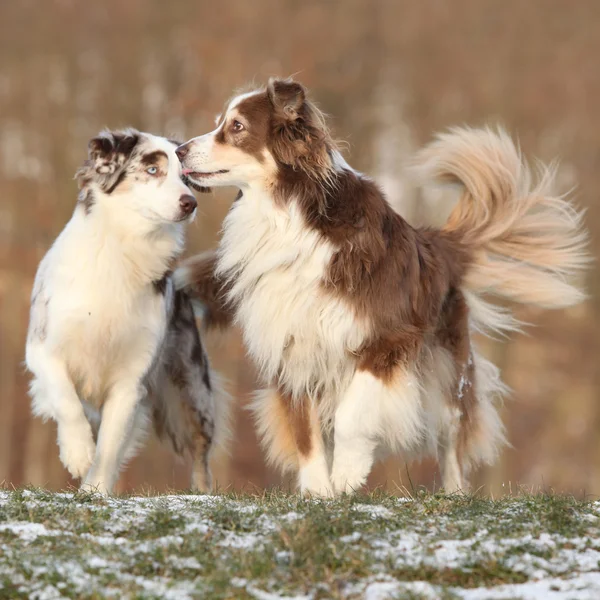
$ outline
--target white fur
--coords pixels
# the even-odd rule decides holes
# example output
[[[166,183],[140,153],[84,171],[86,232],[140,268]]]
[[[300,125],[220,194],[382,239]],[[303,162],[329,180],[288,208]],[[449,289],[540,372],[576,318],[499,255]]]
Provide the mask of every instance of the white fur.
[[[298,485],[302,494],[323,497],[329,497],[333,496],[334,491],[329,474],[329,470],[325,453],[319,447],[318,451],[314,451],[310,456],[307,461],[300,465],[298,479]]]
[[[242,189],[247,189],[251,187],[264,187],[265,177],[274,175],[278,169],[272,156],[268,151],[264,151],[261,161],[237,148],[216,143],[216,135],[223,129],[230,126],[234,119],[244,121],[244,125],[251,126],[238,113],[237,106],[244,100],[258,93],[251,92],[237,96],[231,101],[223,119],[216,129],[209,133],[191,139],[185,144],[191,149],[185,160],[189,177],[200,185],[209,186],[236,186]],[[227,171],[222,174],[218,171]]]
[[[269,192],[273,175],[271,156],[263,163],[233,147],[215,143],[215,131],[190,141],[184,164],[192,172],[212,173],[223,170],[228,172],[201,178],[206,185],[240,187],[243,194],[233,205],[223,224],[223,234],[218,253],[217,273],[233,282],[228,297],[236,307],[236,320],[241,327],[247,348],[266,383],[281,388],[295,400],[308,400],[319,407],[319,436],[313,433],[310,456],[293,458],[272,433],[272,393],[257,394],[253,406],[261,436],[269,443],[268,456],[284,468],[299,468],[299,486],[302,492],[319,495],[354,490],[364,483],[376,456],[392,452],[421,457],[424,453],[436,454],[442,441],[451,437],[446,428],[454,421],[449,414],[448,399],[453,371],[443,356],[441,374],[433,370],[433,349],[431,359],[406,371],[398,371],[392,381],[387,383],[366,372],[357,372],[354,357],[369,335],[369,323],[358,317],[350,304],[325,289],[326,270],[337,248],[308,227],[293,197],[280,207]],[[238,100],[231,103],[220,127],[237,117]],[[333,168],[352,170],[339,152],[333,154]],[[191,273],[181,270],[176,279],[187,280]]]
[[[368,328],[340,298],[327,294],[322,287],[325,269],[335,249],[307,227],[293,201],[286,209],[278,208],[264,192],[250,189],[234,205],[225,220],[217,270],[223,275],[236,274],[229,298],[238,305],[236,316],[249,352],[267,383],[275,381],[295,398],[319,398],[320,419],[325,431],[334,425],[334,452],[332,482],[325,487],[326,449],[318,442],[307,464],[300,464],[299,483],[302,492],[328,495],[330,489],[340,492],[359,488],[365,481],[375,457],[392,452],[418,457],[436,453],[447,438],[451,448],[444,455],[456,454],[450,429],[455,427],[456,418],[447,403],[454,374],[451,358],[442,350],[434,350],[430,359],[411,372],[399,372],[392,382],[386,383],[366,372],[356,372],[352,357],[368,335]],[[449,482],[454,490],[463,486],[454,474]]]
[[[326,441],[330,441],[330,435],[324,438],[318,410],[314,402],[310,402],[309,414],[311,446],[308,456],[299,455],[298,486],[303,494],[316,496],[327,497],[333,496],[334,492],[330,477],[330,467],[329,454]]]
[[[241,102],[247,99],[257,95],[260,93],[260,90],[255,90],[241,94],[240,94],[232,99],[228,106],[227,113],[238,107]]]
[[[421,392],[418,380],[414,373],[400,373],[394,382],[387,383],[366,371],[356,372],[335,413],[334,436],[334,453],[332,475],[333,485],[337,493],[357,491],[365,482],[379,448],[397,451],[404,449],[408,451],[419,445],[423,436],[423,420]]]
[[[331,153],[332,163],[335,170],[339,172],[344,170],[349,171],[362,177],[366,177],[364,175],[349,165],[341,153],[337,150],[333,150]]]
[[[222,241],[219,250],[218,273],[237,275],[229,296],[238,304],[237,319],[242,328],[248,349],[266,381],[278,381],[294,398],[315,397],[323,392],[327,398],[335,399],[351,374],[348,354],[357,350],[366,336],[366,326],[342,300],[325,292],[322,286],[326,267],[334,251],[333,247],[308,228],[293,201],[287,209],[279,209],[261,191],[249,190],[235,204],[225,219]],[[321,403],[321,409],[328,413],[332,408]]]
[[[238,186],[243,192],[226,216],[216,272],[233,283],[229,294],[248,349],[266,383],[282,390],[294,399],[318,404],[320,425],[318,437],[312,441],[310,457],[289,457],[295,450],[277,442],[277,436],[267,430],[277,422],[271,417],[272,394],[257,394],[253,406],[262,438],[269,444],[268,457],[286,467],[298,467],[301,491],[327,495],[332,488],[336,493],[355,490],[365,482],[375,457],[391,451],[415,458],[429,454],[440,457],[445,488],[453,491],[464,488],[464,477],[472,463],[490,459],[504,436],[493,402],[504,391],[495,369],[482,359],[475,357],[476,400],[472,409],[478,423],[459,465],[459,427],[463,408],[452,396],[459,377],[451,354],[435,345],[435,341],[427,340],[418,361],[402,369],[398,368],[389,382],[357,370],[356,355],[370,333],[369,322],[358,317],[350,304],[326,290],[326,269],[337,248],[307,226],[293,196],[280,205],[270,192],[275,175],[273,157],[267,152],[263,163],[231,144],[215,143],[216,131],[190,140],[184,162],[187,172],[203,174],[196,180],[210,186]],[[481,328],[503,330],[518,326],[510,318],[480,302],[473,316],[473,324]],[[232,101],[220,127],[225,127],[235,119],[242,119],[236,108],[244,96]],[[352,170],[337,150],[331,158],[334,170]],[[190,273],[181,272],[184,281]]]
[[[82,205],[78,205],[71,219],[41,262],[33,289],[30,326],[26,349],[26,365],[33,375],[31,387],[33,414],[57,421],[61,461],[74,477],[85,477],[84,485],[106,493],[111,491],[123,461],[134,452],[146,427],[147,416],[142,410],[143,380],[155,360],[166,330],[166,298],[153,289],[152,282],[162,277],[172,259],[183,249],[184,223],[175,221],[180,217],[179,197],[190,192],[181,180],[181,169],[172,144],[162,138],[144,134],[143,142],[148,151],[163,150],[169,155],[169,172],[160,185],[150,181],[126,181],[110,195],[105,194],[92,182],[95,203],[88,215]],[[102,415],[97,447],[87,413],[96,426],[101,405]]]

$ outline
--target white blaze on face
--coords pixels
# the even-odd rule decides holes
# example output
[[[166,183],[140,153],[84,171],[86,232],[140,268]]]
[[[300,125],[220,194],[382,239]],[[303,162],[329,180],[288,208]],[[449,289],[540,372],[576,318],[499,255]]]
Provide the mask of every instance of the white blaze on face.
[[[261,93],[258,89],[253,91],[249,92],[239,95],[232,99],[228,107],[227,112],[228,114],[232,110],[236,108],[244,101],[257,95]]]
[[[207,134],[193,138],[185,144],[188,151],[182,160],[184,172],[192,180],[200,185],[209,186],[263,187],[271,179],[277,168],[275,161],[266,148],[267,136],[265,125],[254,122],[246,115],[245,103],[266,92],[260,90],[238,95],[229,104],[224,115],[220,115],[217,120],[217,128]],[[262,151],[256,151],[263,146]]]

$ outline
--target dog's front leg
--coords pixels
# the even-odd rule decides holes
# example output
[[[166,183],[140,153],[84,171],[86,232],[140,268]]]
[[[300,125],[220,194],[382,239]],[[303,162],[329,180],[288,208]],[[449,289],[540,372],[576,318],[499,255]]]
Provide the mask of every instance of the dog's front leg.
[[[81,488],[107,494],[111,493],[116,482],[132,436],[136,436],[136,414],[140,409],[141,400],[146,391],[137,378],[133,381],[122,381],[114,386],[102,409],[102,418],[99,432],[95,458],[91,468]]]
[[[365,483],[372,466],[378,441],[377,436],[380,428],[377,404],[382,400],[378,396],[378,383],[373,376],[365,372],[357,372],[336,410],[334,421],[334,454],[332,472],[332,481],[336,493],[351,493],[359,491]]]
[[[298,454],[299,469],[298,478],[298,484],[302,494],[312,496],[329,497],[333,495],[333,490],[330,480],[327,452],[317,407],[311,401],[306,401],[304,405],[296,410],[303,410],[300,414],[295,416],[291,421],[294,432]]]
[[[95,445],[91,428],[64,361],[36,345],[28,348],[27,354],[28,364],[35,374],[35,378],[31,385],[32,405],[34,414],[46,418],[51,418],[57,421],[57,441],[60,453],[60,460],[74,478],[83,478],[91,466],[95,451]]]
[[[403,448],[409,449],[417,447],[423,438],[423,425],[421,401],[421,390],[414,370],[409,370],[399,365],[392,374],[377,375],[363,369],[356,372],[335,413],[334,422],[334,456],[332,472],[332,480],[336,493],[352,493],[360,490],[365,483],[370,472],[376,455],[380,447],[396,449]]]

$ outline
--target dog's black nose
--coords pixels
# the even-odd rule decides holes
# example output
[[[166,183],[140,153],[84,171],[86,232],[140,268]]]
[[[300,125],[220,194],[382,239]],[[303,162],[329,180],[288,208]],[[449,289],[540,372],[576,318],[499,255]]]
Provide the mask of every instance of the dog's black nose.
[[[188,148],[187,144],[184,144],[180,146],[175,150],[176,154],[180,160],[183,160],[189,151],[189,146]]]
[[[180,207],[182,211],[185,215],[189,215],[196,209],[197,205],[197,201],[193,196],[189,195],[182,195],[179,200]]]

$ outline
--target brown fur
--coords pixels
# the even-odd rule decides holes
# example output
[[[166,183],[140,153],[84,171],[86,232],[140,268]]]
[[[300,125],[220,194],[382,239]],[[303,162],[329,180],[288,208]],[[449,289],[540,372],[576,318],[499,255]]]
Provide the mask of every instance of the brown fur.
[[[337,159],[337,148],[321,114],[300,84],[289,80],[270,80],[266,88],[238,102],[215,141],[261,159],[267,149],[277,164],[271,191],[274,202],[283,205],[293,201],[303,214],[305,224],[336,248],[322,282],[323,294],[342,298],[369,331],[363,344],[348,360],[389,384],[406,366],[418,370],[426,363],[425,354],[440,351],[451,363],[447,370],[452,380],[446,400],[459,419],[456,447],[463,474],[474,460],[489,460],[503,435],[491,399],[504,391],[494,367],[476,354],[471,342],[471,320],[508,328],[501,309],[487,305],[477,295],[489,289],[507,297],[548,306],[572,305],[582,297],[577,289],[561,282],[561,277],[585,264],[585,236],[581,229],[581,216],[565,201],[546,195],[550,177],[545,175],[538,187],[530,191],[530,175],[507,136],[482,132],[447,134],[420,156],[431,176],[464,184],[466,192],[443,229],[415,228],[394,212],[377,186],[369,179],[347,168]],[[300,446],[296,436],[305,431],[304,403],[299,402],[292,411],[282,390],[275,396],[255,405],[261,434],[268,441],[271,460],[297,465]],[[225,286],[214,274],[215,258],[189,260],[185,277],[189,292],[203,300],[213,321],[229,325],[234,307],[224,310]],[[252,126],[239,132],[232,130],[235,118]],[[470,315],[471,306],[488,313]],[[527,286],[528,276],[537,285]]]
[[[279,80],[271,79],[264,90],[259,91],[241,102],[234,111],[234,117],[220,129],[215,139],[215,143],[237,148],[254,157],[261,163],[264,159],[264,149],[267,148],[276,161],[279,169],[278,178],[297,182],[301,185],[306,176],[316,184],[310,189],[324,202],[320,185],[323,181],[323,174],[332,176],[333,168],[330,151],[336,147],[327,128],[323,113],[311,102],[306,101],[306,92],[301,85],[290,80]],[[236,119],[243,124],[252,123],[250,127],[236,133],[234,126]]]
[[[158,294],[165,295],[168,285],[170,279],[172,275],[172,271],[168,270],[165,273],[162,278],[161,278],[151,283]]]
[[[94,138],[88,143],[88,158],[75,174],[75,178],[81,191],[79,200],[88,215],[94,204],[93,192],[89,189],[89,185],[92,181],[96,182],[105,193],[112,194],[127,178],[131,174],[138,178],[165,177],[168,159],[164,151],[155,151],[140,156],[140,143],[143,137],[136,129],[127,129],[122,131],[105,131]],[[184,176],[184,182],[198,191],[205,193],[211,189],[196,184]],[[148,174],[144,171],[151,166],[156,166],[158,170],[157,174],[153,175]],[[173,140],[168,140],[175,145],[180,145]]]
[[[78,201],[84,208],[85,214],[89,214],[93,207],[95,202],[94,194],[92,190],[88,188],[89,189],[82,189],[79,196]]]
[[[275,389],[269,389],[257,393],[255,400],[251,406],[256,421],[259,436],[264,441],[267,452],[267,461],[285,471],[297,469],[303,457],[309,457],[313,446],[312,441],[311,417],[309,405],[307,401],[291,402],[291,398]]]
[[[460,422],[458,436],[458,457],[460,463],[465,456],[468,439],[477,421],[477,399],[475,383],[475,364],[473,358],[469,325],[469,310],[463,294],[455,287],[446,297],[445,304],[436,333],[436,337],[440,345],[450,353],[453,359],[458,377],[455,381],[450,398],[451,402],[460,410]]]
[[[135,179],[141,181],[148,181],[152,179],[161,179],[166,177],[168,170],[168,157],[166,153],[162,151],[155,151],[145,154],[144,154],[139,157],[140,169],[135,175]],[[158,171],[154,174],[150,174],[146,170],[151,167],[156,167]]]
[[[457,371],[466,365],[465,348],[469,349],[468,317],[459,287],[471,259],[455,235],[427,229],[414,229],[390,207],[380,190],[372,181],[349,170],[333,170],[333,154],[337,149],[321,112],[308,100],[304,88],[296,82],[278,80],[269,82],[267,89],[242,100],[236,109],[241,121],[253,125],[239,134],[232,133],[229,122],[221,131],[217,143],[232,145],[249,154],[262,157],[265,147],[274,156],[278,167],[273,193],[275,201],[285,205],[292,197],[302,211],[307,225],[339,248],[332,259],[323,283],[323,293],[342,296],[354,309],[357,316],[371,323],[371,335],[356,355],[356,366],[390,382],[397,375],[397,368],[417,363],[427,340],[448,349],[456,361]],[[226,285],[214,277],[216,255],[201,255],[187,261],[189,293],[204,302],[207,326],[227,326],[232,322],[233,308],[225,303]],[[296,414],[285,401],[286,393],[280,390],[277,410],[273,407],[281,454],[290,454],[295,431],[303,431],[304,412]],[[461,405],[463,414],[471,413],[473,393]],[[298,401],[296,410],[303,411],[303,403]],[[466,424],[475,417],[465,416]]]
[[[282,203],[293,197],[303,212],[308,226],[316,230],[340,248],[332,260],[324,287],[327,292],[341,294],[351,302],[360,316],[373,320],[373,337],[361,352],[359,367],[389,378],[395,365],[417,360],[425,334],[435,332],[446,294],[459,285],[469,260],[467,254],[453,236],[427,230],[415,230],[392,210],[375,183],[350,171],[333,172],[331,154],[336,148],[321,112],[306,97],[306,92],[300,84],[287,80],[271,80],[265,90],[243,100],[236,108],[241,118],[252,123],[252,127],[237,136],[226,128],[221,129],[219,143],[234,145],[249,154],[262,155],[265,146],[278,162],[279,169],[273,195]],[[208,314],[222,315],[222,303],[215,304],[215,289],[210,283],[212,264],[204,260],[192,259],[195,271],[191,278],[200,298],[207,299]],[[218,319],[218,324],[229,324],[229,319]],[[217,298],[224,297],[222,287]]]
[[[277,183],[277,195],[282,198],[294,198],[303,211],[307,224],[318,231],[339,248],[332,259],[323,288],[330,293],[341,295],[353,305],[358,315],[372,322],[372,337],[360,352],[359,368],[371,371],[376,375],[390,379],[395,365],[412,363],[418,358],[426,335],[437,333],[439,318],[445,319],[447,328],[452,326],[450,315],[443,315],[447,294],[457,291],[470,259],[461,245],[455,242],[451,236],[427,229],[414,229],[392,209],[374,183],[349,171],[336,175],[330,187],[298,174],[283,172]],[[324,210],[319,194],[324,194]]]
[[[163,162],[168,162],[168,155],[163,151],[159,150],[142,155],[140,159],[141,163],[146,166],[150,166],[154,165],[159,166],[163,164]]]
[[[278,393],[278,400],[285,415],[285,420],[289,425],[292,437],[295,443],[297,451],[301,456],[309,456],[312,448],[311,432],[310,403],[306,401],[295,403],[291,396]]]
[[[323,183],[332,168],[330,150],[334,145],[322,113],[313,102],[306,101],[306,92],[302,85],[294,81],[271,79],[267,86],[267,95],[272,105],[271,116],[271,137],[269,141],[269,148],[276,160],[293,171],[302,173],[310,179]]]
[[[124,179],[126,174],[126,164],[133,155],[140,140],[140,133],[132,129],[121,131],[105,131],[89,141],[88,148],[88,158],[77,172],[75,176],[78,182],[80,189],[84,189],[91,181],[95,181],[105,193],[111,194]]]
[[[244,104],[243,110],[239,111],[238,119],[232,119],[231,122],[221,129],[215,139],[217,143],[236,147],[253,156],[261,163],[264,159],[262,152],[264,145],[264,135],[268,125],[268,112],[265,110],[268,104],[268,100],[265,94],[261,94],[251,98]],[[250,129],[245,128],[240,131],[236,131],[234,127],[237,120],[243,125],[249,122],[253,124]]]
[[[205,309],[202,317],[203,325],[208,328],[225,328],[232,324],[234,309],[226,299],[227,291],[231,283],[222,281],[214,274],[217,257],[215,252],[206,252],[206,253],[193,257],[183,262],[180,268],[189,270],[188,283],[184,289],[192,297],[201,298]]]

